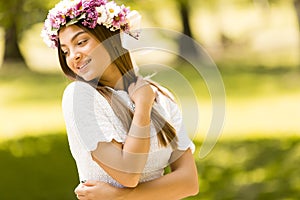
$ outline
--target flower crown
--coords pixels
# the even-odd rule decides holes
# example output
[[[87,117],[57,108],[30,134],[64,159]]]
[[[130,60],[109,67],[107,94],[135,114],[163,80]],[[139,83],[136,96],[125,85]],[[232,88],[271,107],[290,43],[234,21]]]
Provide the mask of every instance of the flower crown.
[[[137,11],[130,11],[129,7],[125,7],[124,5],[118,6],[114,1],[100,0],[61,0],[54,8],[50,10],[45,21],[43,31],[42,29],[41,35],[44,41],[49,47],[54,48],[58,46],[58,32],[61,27],[71,25],[76,23],[80,21],[85,26],[89,28],[95,28],[97,24],[102,25],[109,29],[111,31],[121,30],[133,37],[137,39],[139,35],[139,28],[141,16],[139,15]]]

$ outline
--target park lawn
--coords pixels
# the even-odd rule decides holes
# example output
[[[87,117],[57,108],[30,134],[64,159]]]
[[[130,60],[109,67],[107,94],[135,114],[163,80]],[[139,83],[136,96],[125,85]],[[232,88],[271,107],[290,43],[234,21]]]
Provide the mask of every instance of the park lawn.
[[[286,137],[282,138],[268,138],[225,140],[227,139],[220,140],[210,154],[201,160],[198,156],[202,142],[196,142],[197,149],[194,155],[199,173],[200,191],[198,195],[194,197],[187,198],[187,200],[209,200],[230,200],[234,199],[253,200],[265,200],[298,199],[300,187],[300,137]],[[66,135],[63,133],[51,134],[38,137],[25,137],[0,143],[1,171],[1,179],[0,186],[1,188],[0,199],[15,200],[13,199],[32,200],[48,200],[52,199],[67,200],[76,199],[73,192],[78,182],[76,167],[69,150]]]
[[[187,199],[247,199],[298,199],[300,181],[299,162],[300,154],[299,117],[299,106],[298,102],[300,91],[299,86],[299,70],[282,68],[270,69],[257,68],[239,70],[233,69],[221,70],[226,90],[227,112],[227,118],[223,133],[212,152],[203,159],[198,158],[204,132],[194,140],[198,149],[194,153],[199,173],[200,193],[196,196]],[[69,151],[60,105],[63,91],[68,82],[61,74],[48,74],[33,72],[16,71],[7,73],[0,71],[0,123],[0,153],[1,163],[0,167],[2,180],[0,184],[1,190],[0,199],[44,199],[58,199],[65,200],[76,199],[73,193],[74,188],[78,182],[76,167]],[[208,95],[200,95],[208,92],[199,78],[195,78],[191,71],[187,70],[182,72],[194,85],[202,106],[201,114],[209,115],[209,105],[205,106],[209,99]]]
[[[286,68],[280,67],[271,69],[260,67],[243,68],[223,66],[220,69],[226,91],[226,113],[224,127],[222,136],[233,136],[237,135],[242,136],[251,134],[276,135],[288,135],[299,134],[300,126],[298,120],[300,117],[300,104],[298,103],[300,99],[300,88],[299,69],[295,68]],[[19,70],[10,70],[6,71],[0,70],[0,108],[1,112],[0,119],[1,123],[0,130],[0,140],[29,135],[40,135],[44,133],[49,133],[62,132],[65,128],[61,108],[61,100],[64,89],[69,82],[61,73],[45,73],[31,72]],[[210,95],[202,78],[190,68],[186,67],[175,69],[189,81],[193,87],[195,96],[188,94],[185,98],[196,98],[199,109],[199,127],[198,132],[194,134],[193,138],[198,139],[204,138],[210,125],[212,110]],[[177,79],[173,77],[166,71],[159,74],[153,78],[158,77],[158,81],[165,77],[168,84],[184,95],[185,88],[178,84]],[[193,105],[186,104],[184,108],[193,110]]]
[[[68,80],[61,74],[57,74],[41,73],[17,69],[11,69],[9,70],[4,70],[0,71],[0,108],[1,112],[0,119],[1,123],[0,130],[0,140],[21,137],[25,135],[39,135],[45,132],[60,132],[64,130],[63,117],[61,111],[61,100],[64,88],[68,84]]]

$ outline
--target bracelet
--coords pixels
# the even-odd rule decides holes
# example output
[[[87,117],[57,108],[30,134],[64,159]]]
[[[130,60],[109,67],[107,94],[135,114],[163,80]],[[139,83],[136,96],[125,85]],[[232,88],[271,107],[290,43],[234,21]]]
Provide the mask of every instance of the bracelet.
[[[132,123],[128,133],[128,136],[141,139],[145,139],[150,138],[150,124],[145,126],[139,126]]]

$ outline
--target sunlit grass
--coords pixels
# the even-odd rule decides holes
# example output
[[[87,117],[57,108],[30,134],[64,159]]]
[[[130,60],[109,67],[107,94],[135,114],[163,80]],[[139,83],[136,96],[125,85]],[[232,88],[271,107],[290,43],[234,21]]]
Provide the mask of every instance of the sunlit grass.
[[[55,74],[46,74],[19,70],[8,69],[0,72],[0,95],[1,93],[0,106],[1,111],[0,120],[1,124],[0,129],[0,139],[6,139],[14,137],[20,137],[26,135],[39,135],[49,131],[53,131],[55,132],[64,130],[64,123],[61,110],[61,99],[64,88],[68,81],[61,75]]]
[[[199,159],[198,155],[201,147],[201,142],[195,142],[197,148],[194,154],[197,165],[199,176],[199,195],[186,199],[190,200],[230,200],[234,199],[253,200],[253,199],[262,200],[286,199],[297,200],[299,195],[300,173],[299,167],[300,161],[300,141],[299,137],[284,137],[280,138],[265,138],[225,140],[219,141],[211,153],[203,159]],[[27,137],[8,141],[0,143],[0,152],[1,162],[0,169],[4,172],[1,177],[0,186],[2,190],[0,195],[1,199],[21,199],[25,200],[50,199],[71,200],[76,198],[73,192],[78,183],[78,177],[75,163],[68,148],[67,136],[59,132],[55,134],[49,133],[39,137]]]
[[[65,129],[64,123],[61,111],[61,107],[57,104],[48,104],[50,103],[43,104],[39,104],[33,103],[31,104],[25,104],[17,106],[1,108],[1,115],[0,117],[1,125],[0,129],[1,135],[0,139],[5,139],[24,136],[24,135],[39,136],[43,134],[49,130],[57,132]]]
[[[300,82],[298,71],[293,69],[264,70],[258,69],[245,70],[229,69],[224,68],[220,70],[224,81],[226,92],[226,117],[222,137],[257,137],[261,135],[275,136],[287,136],[300,134],[300,125],[298,122],[300,118],[300,90],[298,86]],[[1,95],[0,104],[1,113],[0,118],[1,123],[0,130],[1,134],[0,139],[18,137],[25,135],[39,135],[45,132],[59,132],[64,131],[64,122],[61,107],[61,100],[64,88],[68,83],[67,79],[61,74],[48,74],[32,72],[10,71],[1,71],[0,90]],[[208,91],[201,77],[197,77],[186,68],[182,73],[192,85],[198,101],[199,111],[199,125],[197,133],[190,133],[194,139],[203,139],[206,135],[211,122],[212,108]],[[166,76],[162,75],[166,80],[180,91],[185,92],[181,85],[179,86],[170,75]],[[188,109],[194,109],[187,104],[182,107]],[[187,122],[192,121],[187,119]]]
[[[229,66],[221,63],[220,68],[226,92],[226,115],[222,137],[249,137],[272,136],[276,137],[281,136],[300,135],[300,126],[299,122],[300,116],[300,91],[299,87],[300,83],[300,73],[299,69],[279,67],[271,69],[262,67],[240,67],[233,65]],[[210,96],[207,96],[207,90],[203,81],[198,75],[187,70],[181,70],[184,75],[186,75],[196,89],[199,103],[200,114],[199,121],[199,131],[195,138],[204,138],[208,131],[210,125],[212,114],[212,106],[210,100]]]
[[[300,126],[299,122],[300,116],[300,107],[299,102],[300,98],[300,94],[293,95],[283,95],[279,97],[275,97],[255,98],[244,101],[228,100],[227,107],[227,113],[225,125],[224,130],[224,135],[228,136],[233,135],[239,135],[244,133],[251,135],[257,133],[254,135],[279,135],[284,136],[283,133],[290,135],[296,134],[300,134]]]
[[[258,135],[262,134],[291,133],[298,132],[299,107],[297,103],[300,91],[298,85],[300,86],[299,71],[296,67],[298,63],[298,30],[290,2],[271,6],[268,10],[264,10],[258,6],[241,7],[234,3],[226,3],[225,7],[220,7],[219,12],[212,12],[205,7],[199,7],[199,12],[193,12],[192,19],[192,27],[198,27],[194,30],[195,38],[202,42],[216,62],[221,71],[226,90],[227,112],[223,136],[245,134]],[[44,130],[53,129],[57,130],[64,129],[60,106],[62,92],[67,82],[58,75],[49,76],[42,74],[33,76],[16,72],[15,76],[1,74],[0,86],[1,92],[0,106],[1,110],[1,137],[15,136],[32,133],[37,134]],[[39,71],[59,71],[57,59],[55,51],[47,48],[39,35],[43,24],[36,24],[24,32],[20,45],[28,65],[33,69]],[[174,68],[186,76],[193,86],[199,102],[200,116],[199,132],[196,138],[203,138],[210,124],[211,111],[212,107],[209,94],[202,78],[192,71],[177,63],[171,63]],[[220,30],[234,42],[224,49],[220,44]],[[179,20],[172,20],[173,25],[169,27],[165,24],[164,28],[180,28]],[[0,42],[0,56],[3,51],[3,42]],[[176,79],[169,79],[172,84],[176,84]],[[0,32],[0,37],[4,36],[3,32]]]

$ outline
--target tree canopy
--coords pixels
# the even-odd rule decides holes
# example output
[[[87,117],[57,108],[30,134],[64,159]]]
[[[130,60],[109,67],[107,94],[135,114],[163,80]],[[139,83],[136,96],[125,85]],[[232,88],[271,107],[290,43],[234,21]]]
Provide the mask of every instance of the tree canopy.
[[[43,21],[46,16],[47,11],[51,2],[52,5],[55,1],[51,0],[50,1],[38,0],[11,0],[9,1],[0,1],[0,22],[1,26],[4,30],[5,36],[4,40],[5,42],[4,58],[4,62],[11,62],[9,61],[18,62],[25,62],[19,48],[18,43],[21,37],[23,32],[35,23]]]

